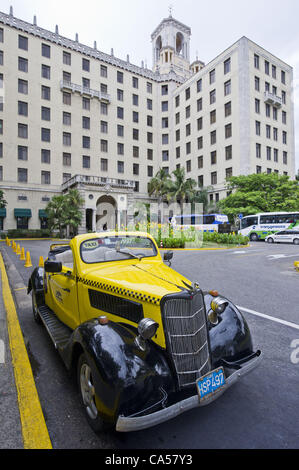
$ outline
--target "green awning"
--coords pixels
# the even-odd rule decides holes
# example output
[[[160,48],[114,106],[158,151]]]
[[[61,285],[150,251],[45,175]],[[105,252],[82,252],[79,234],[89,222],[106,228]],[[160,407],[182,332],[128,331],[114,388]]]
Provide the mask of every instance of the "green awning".
[[[0,217],[6,217],[6,208],[0,208]]]
[[[32,217],[31,209],[14,209],[14,216],[17,217]]]
[[[44,218],[48,218],[48,216],[45,210],[44,209],[40,209],[39,212],[39,217],[40,219]]]

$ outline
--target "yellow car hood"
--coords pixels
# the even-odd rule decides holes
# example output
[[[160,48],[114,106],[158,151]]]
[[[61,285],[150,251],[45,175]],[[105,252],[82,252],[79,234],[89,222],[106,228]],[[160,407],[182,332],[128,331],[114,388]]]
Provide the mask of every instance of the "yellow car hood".
[[[191,285],[190,281],[168,267],[163,262],[157,261],[152,262],[140,261],[129,265],[128,264],[122,265],[120,263],[101,266],[87,272],[83,278],[79,279],[82,283],[113,293],[118,294],[153,303],[159,304],[162,297],[167,294],[172,293],[179,292],[186,288],[183,282],[184,281],[189,285]]]

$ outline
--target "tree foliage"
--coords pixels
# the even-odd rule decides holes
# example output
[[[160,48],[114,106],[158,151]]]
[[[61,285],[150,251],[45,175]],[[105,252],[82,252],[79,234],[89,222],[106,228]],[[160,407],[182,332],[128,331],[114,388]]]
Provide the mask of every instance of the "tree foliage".
[[[227,197],[219,202],[218,207],[227,215],[232,219],[236,216],[241,213],[245,216],[261,212],[288,211],[299,211],[299,185],[297,180],[291,180],[287,175],[279,175],[275,173],[269,174],[254,174],[246,176],[241,176],[231,177],[227,184],[227,189],[233,192]]]
[[[4,198],[4,193],[1,189],[0,191],[0,208],[5,208],[7,204],[7,202]]]
[[[48,226],[50,230],[59,230],[59,236],[63,238],[65,229],[69,226],[72,233],[75,234],[79,225],[80,225],[82,218],[82,213],[80,209],[84,202],[79,193],[76,189],[72,189],[65,195],[60,195],[54,196],[48,204],[45,210],[47,214],[48,218]]]

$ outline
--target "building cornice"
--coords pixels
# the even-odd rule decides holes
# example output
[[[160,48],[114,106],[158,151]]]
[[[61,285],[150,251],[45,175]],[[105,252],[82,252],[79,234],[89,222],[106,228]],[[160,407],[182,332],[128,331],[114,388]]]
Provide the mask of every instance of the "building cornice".
[[[151,39],[154,40],[159,34],[162,30],[165,24],[169,23],[168,24],[176,26],[179,29],[183,32],[189,35],[191,35],[191,28],[182,23],[175,19],[171,16],[167,17],[169,18],[164,18],[158,26],[151,35]]]
[[[70,49],[108,64],[112,65],[148,79],[158,82],[170,81],[174,81],[181,84],[185,79],[174,72],[162,75],[151,70],[135,65],[111,55],[104,53],[95,48],[90,47],[80,43],[78,41],[69,39],[56,33],[44,29],[34,24],[29,23],[10,15],[0,12],[0,23],[11,27],[56,44],[65,48]]]

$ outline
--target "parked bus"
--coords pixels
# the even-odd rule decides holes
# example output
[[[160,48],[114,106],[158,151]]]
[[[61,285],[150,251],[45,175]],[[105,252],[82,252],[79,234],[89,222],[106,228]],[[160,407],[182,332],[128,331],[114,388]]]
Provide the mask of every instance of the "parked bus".
[[[203,232],[224,231],[224,230],[219,229],[220,225],[222,229],[223,226],[228,224],[228,216],[221,214],[207,214],[203,215],[197,214],[190,214],[186,215],[176,215],[169,219],[169,221],[174,227],[179,228],[185,228],[194,227],[196,230],[205,231]]]
[[[295,227],[299,228],[299,212],[271,212],[267,213],[261,213],[244,217],[240,221],[240,228],[238,233],[244,236],[248,236],[251,241],[264,240],[268,235],[273,234],[279,231],[288,229],[290,230]]]

